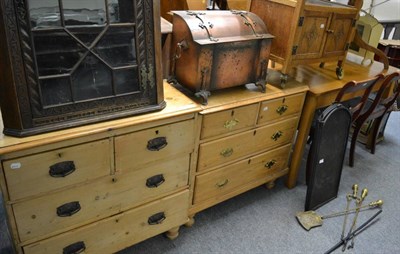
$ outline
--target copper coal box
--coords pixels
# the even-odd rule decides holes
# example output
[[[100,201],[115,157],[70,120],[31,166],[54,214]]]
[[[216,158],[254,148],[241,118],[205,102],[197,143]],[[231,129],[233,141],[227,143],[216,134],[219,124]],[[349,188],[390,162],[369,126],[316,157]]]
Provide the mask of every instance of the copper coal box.
[[[251,83],[255,83],[265,93],[265,87],[270,47],[273,36],[267,33],[267,29],[263,21],[256,15],[250,12],[240,11],[173,11],[173,59],[171,74],[178,83],[194,92],[197,97],[203,98],[203,103],[206,104],[211,91]]]

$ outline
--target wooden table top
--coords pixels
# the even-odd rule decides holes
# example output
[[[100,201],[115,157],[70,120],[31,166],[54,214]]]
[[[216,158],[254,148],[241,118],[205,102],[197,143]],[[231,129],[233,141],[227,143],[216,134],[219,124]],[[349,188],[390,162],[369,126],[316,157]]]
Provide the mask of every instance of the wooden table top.
[[[342,80],[338,80],[335,72],[337,64],[336,62],[326,62],[324,68],[320,68],[319,64],[299,65],[293,68],[289,74],[289,76],[300,82],[308,85],[310,94],[317,96],[342,88],[345,83],[354,80],[363,80],[381,73],[383,69],[383,63],[375,61],[370,65],[361,65],[362,58],[354,54],[348,53],[348,57],[343,66],[344,76]],[[387,73],[392,73],[399,70],[397,68],[390,66]]]

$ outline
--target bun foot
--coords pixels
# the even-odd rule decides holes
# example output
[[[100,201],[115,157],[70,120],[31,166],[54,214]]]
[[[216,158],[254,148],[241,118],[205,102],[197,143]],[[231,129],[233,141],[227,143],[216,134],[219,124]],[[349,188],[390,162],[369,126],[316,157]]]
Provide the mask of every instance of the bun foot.
[[[165,232],[165,236],[171,240],[172,240],[176,239],[179,235],[179,228],[181,227],[176,227],[169,230],[170,231]]]
[[[189,216],[188,220],[189,221],[185,223],[184,226],[188,227],[192,227],[195,222],[194,215],[193,216]]]
[[[267,189],[271,189],[274,188],[275,184],[275,181],[269,181],[271,182],[267,182],[265,185],[265,186]]]

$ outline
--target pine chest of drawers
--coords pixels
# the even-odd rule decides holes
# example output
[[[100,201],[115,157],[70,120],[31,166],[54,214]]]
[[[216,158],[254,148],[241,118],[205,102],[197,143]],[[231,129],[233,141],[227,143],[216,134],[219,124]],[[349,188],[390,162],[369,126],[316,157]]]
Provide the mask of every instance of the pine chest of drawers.
[[[288,173],[288,162],[290,153],[306,93],[307,87],[291,79],[284,89],[280,88],[280,73],[273,72],[268,76],[269,80],[267,84],[267,93],[263,94],[259,93],[254,85],[247,85],[247,89],[240,87],[232,88],[216,93],[211,97],[207,106],[202,106],[203,110],[199,114],[199,140],[196,172],[192,175],[191,180],[193,188],[192,193],[192,202],[189,212],[192,218],[198,212],[253,188],[267,183],[267,187],[272,187],[276,179]]]
[[[0,155],[2,172],[0,180],[10,230],[17,252],[26,253],[112,253],[165,231],[170,238],[177,237],[179,226],[188,222],[189,194],[189,173],[193,165],[195,146],[195,134],[197,119],[198,106],[175,89],[165,84],[167,106],[163,111],[45,134],[32,137],[19,139],[6,136],[0,139]]]

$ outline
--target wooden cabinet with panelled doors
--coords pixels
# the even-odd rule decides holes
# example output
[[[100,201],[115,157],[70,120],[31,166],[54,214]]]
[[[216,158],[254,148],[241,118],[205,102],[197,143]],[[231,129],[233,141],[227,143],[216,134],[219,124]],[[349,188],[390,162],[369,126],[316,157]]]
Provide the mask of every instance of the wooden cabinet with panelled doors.
[[[0,139],[0,153],[1,167],[0,182],[10,230],[15,248],[18,253],[113,253],[153,236],[165,232],[169,238],[177,238],[179,226],[188,222],[189,196],[189,179],[190,171],[195,165],[195,152],[197,113],[201,108],[170,85],[165,84],[167,106],[163,111],[85,126],[24,138],[16,138],[4,136]]]
[[[281,85],[284,86],[291,68],[299,64],[316,63],[320,63],[321,69],[324,65],[324,62],[331,61],[338,61],[336,72],[337,77],[340,79],[344,76],[343,65],[346,55],[355,33],[355,23],[359,16],[359,12],[363,1],[359,0],[350,1],[346,4],[334,2],[326,0],[251,0],[250,11],[258,15],[266,24],[270,33],[275,36],[271,46],[271,50],[270,59],[282,65],[281,72]]]
[[[193,217],[196,213],[246,191],[264,184],[269,188],[274,187],[274,181],[288,173],[288,160],[308,87],[291,79],[283,90],[280,86],[280,74],[272,69],[268,81],[266,94],[258,93],[254,85],[246,85],[246,89],[238,87],[215,92],[206,106],[202,106],[202,110],[199,115],[200,135],[196,172],[191,175],[192,197],[192,203],[189,211],[191,219],[189,223],[194,223]]]

